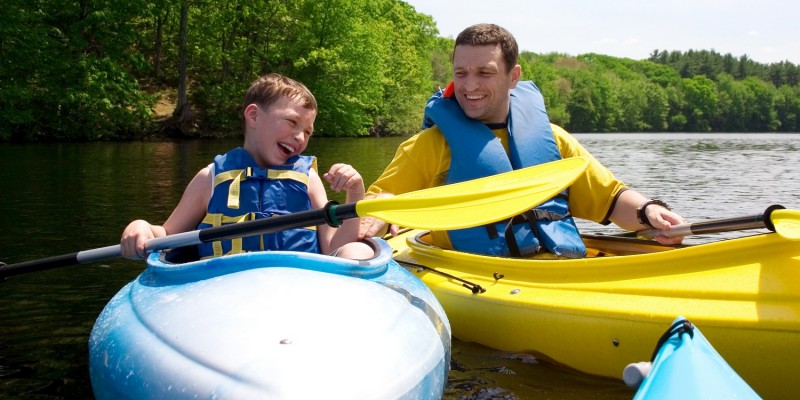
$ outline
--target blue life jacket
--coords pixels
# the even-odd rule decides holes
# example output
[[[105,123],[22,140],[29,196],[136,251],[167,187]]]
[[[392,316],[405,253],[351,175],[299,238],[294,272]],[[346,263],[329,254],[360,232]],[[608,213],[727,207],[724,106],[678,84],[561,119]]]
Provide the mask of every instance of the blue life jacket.
[[[316,159],[311,156],[293,156],[282,166],[272,166],[266,169],[260,168],[250,154],[242,148],[236,148],[223,155],[216,156],[214,162],[214,187],[204,220],[199,224],[198,229],[293,213],[311,209],[311,204],[308,192],[308,180],[310,168],[316,168]],[[267,234],[200,244],[198,248],[201,257],[214,257],[251,251],[274,250],[287,250],[320,253],[315,227],[308,228],[292,229]]]
[[[501,142],[485,124],[466,116],[454,97],[446,91],[438,93],[431,97],[426,107],[423,128],[436,125],[445,137],[451,151],[451,163],[446,183],[454,183],[483,177],[561,159],[544,105],[544,100],[538,88],[529,80],[517,84],[511,92],[510,109],[508,124],[510,154],[507,154]],[[568,208],[568,199],[566,190],[559,195],[516,217],[482,227],[448,231],[449,238],[455,250],[498,256],[522,256],[536,253],[544,249],[554,254],[571,258],[585,257],[586,249]]]

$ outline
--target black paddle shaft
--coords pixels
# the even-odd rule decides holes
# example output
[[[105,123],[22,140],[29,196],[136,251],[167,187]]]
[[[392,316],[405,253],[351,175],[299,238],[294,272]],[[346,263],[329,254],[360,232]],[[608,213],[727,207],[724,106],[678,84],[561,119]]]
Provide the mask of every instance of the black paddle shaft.
[[[624,237],[637,237],[651,239],[658,235],[662,234],[668,237],[673,237],[744,230],[765,228],[774,232],[775,228],[770,218],[771,213],[776,210],[786,208],[776,204],[770,206],[761,214],[747,216],[713,220],[687,224],[674,225],[671,230],[663,231],[652,228],[634,232],[628,232],[618,235]]]
[[[22,262],[14,264],[7,265],[4,263],[0,263],[0,282],[11,276],[24,273],[35,272],[56,268],[68,266],[80,263],[78,257],[80,252],[68,254],[58,256],[54,256],[42,259]]]
[[[316,225],[324,223],[337,228],[343,220],[358,217],[356,210],[356,203],[339,205],[334,202],[329,202],[324,208],[304,211],[273,217],[199,230],[197,242],[192,244],[205,243],[227,239],[265,234],[290,229],[294,229]]]
[[[145,246],[148,252],[222,240],[270,233],[290,229],[294,229],[316,225],[325,224],[335,227],[341,225],[341,221],[358,217],[356,210],[356,203],[338,205],[335,201],[331,201],[321,209],[310,210],[278,216],[171,235],[148,240]],[[14,275],[106,260],[120,257],[121,249],[119,244],[105,247],[7,265],[0,261],[0,281]]]

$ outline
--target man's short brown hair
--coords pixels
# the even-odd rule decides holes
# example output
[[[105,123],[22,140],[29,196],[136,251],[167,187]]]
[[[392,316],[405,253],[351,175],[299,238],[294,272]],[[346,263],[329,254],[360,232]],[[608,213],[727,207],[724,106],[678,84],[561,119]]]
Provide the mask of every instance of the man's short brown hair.
[[[487,45],[500,45],[501,50],[506,67],[506,72],[510,72],[517,64],[519,52],[517,42],[511,33],[498,25],[482,23],[470,26],[461,32],[457,37],[455,43],[455,47],[462,45],[480,46]]]

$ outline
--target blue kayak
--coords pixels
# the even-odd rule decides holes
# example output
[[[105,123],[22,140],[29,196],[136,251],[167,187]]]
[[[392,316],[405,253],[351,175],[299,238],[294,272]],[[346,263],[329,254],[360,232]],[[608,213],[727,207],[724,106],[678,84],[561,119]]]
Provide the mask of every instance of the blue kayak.
[[[449,322],[437,300],[422,282],[392,260],[392,250],[383,240],[370,241],[377,254],[372,260],[356,261],[316,254],[292,252],[256,252],[182,263],[178,251],[154,253],[147,259],[147,269],[109,302],[97,320],[90,336],[90,373],[93,390],[97,399],[187,398],[272,399],[437,399],[442,396],[449,369],[451,335]]]
[[[699,399],[757,399],[761,398],[729,365],[717,352],[699,330],[687,320],[679,316],[658,342],[651,363],[630,364],[624,371],[624,381],[634,387],[640,382],[633,400],[680,399],[684,400]]]

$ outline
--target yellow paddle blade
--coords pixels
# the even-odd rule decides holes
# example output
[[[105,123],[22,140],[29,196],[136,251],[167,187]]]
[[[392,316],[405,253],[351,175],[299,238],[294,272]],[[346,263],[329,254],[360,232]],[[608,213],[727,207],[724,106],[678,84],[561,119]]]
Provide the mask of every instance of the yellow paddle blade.
[[[411,192],[393,197],[372,199],[359,201],[356,206],[356,212],[360,217],[371,216],[401,226],[419,229],[450,230],[484,225],[517,215],[538,205],[551,198],[573,183],[588,165],[588,159],[578,157],[565,159],[479,179]]]
[[[775,228],[775,232],[782,237],[789,240],[800,240],[800,211],[787,209],[773,210],[769,217]]]

